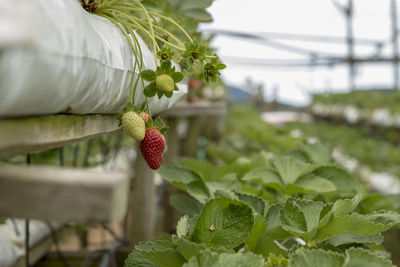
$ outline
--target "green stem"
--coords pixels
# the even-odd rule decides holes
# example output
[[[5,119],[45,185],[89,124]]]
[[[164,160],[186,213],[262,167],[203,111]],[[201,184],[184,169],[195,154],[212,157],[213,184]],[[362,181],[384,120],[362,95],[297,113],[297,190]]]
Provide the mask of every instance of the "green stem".
[[[166,30],[161,27],[154,25],[152,25],[156,28],[164,32],[178,43],[178,45],[182,46],[183,47],[184,47],[184,43],[178,39],[175,35],[170,32]]]
[[[136,28],[142,31],[149,36],[150,39],[153,39],[153,37],[150,32],[149,32],[135,19],[134,18],[127,15],[125,13],[118,10],[113,10],[116,12],[122,17],[127,20],[130,21],[131,21],[131,23],[127,22],[123,22],[123,24],[130,26],[128,27]],[[156,45],[155,56],[156,58],[156,52],[160,49],[156,43],[155,45]]]
[[[179,24],[175,22],[172,18],[161,15],[154,12],[149,11],[149,14],[156,16],[157,16],[168,21],[173,24],[183,32],[189,40],[191,42],[193,42],[192,38],[190,36]]]
[[[130,46],[135,56],[135,63],[133,69],[133,71],[130,84],[130,89],[129,98],[131,103],[134,104],[135,102],[135,93],[137,85],[137,81],[134,86],[133,82],[135,73],[135,71],[138,59],[136,45],[134,47],[131,40],[126,32],[120,25],[121,21],[117,18],[114,19],[113,17],[106,15],[107,13],[106,11],[103,15],[108,19],[115,25],[117,26],[127,39]]]
[[[156,46],[157,46],[156,42],[155,37],[153,26],[151,19],[147,10],[142,4],[139,0],[132,0],[135,2],[142,8],[144,12],[146,17],[147,17],[151,34],[152,34],[153,48],[154,55],[155,65],[158,66],[157,53]]]
[[[206,55],[205,58],[214,59],[219,57],[217,56]]]

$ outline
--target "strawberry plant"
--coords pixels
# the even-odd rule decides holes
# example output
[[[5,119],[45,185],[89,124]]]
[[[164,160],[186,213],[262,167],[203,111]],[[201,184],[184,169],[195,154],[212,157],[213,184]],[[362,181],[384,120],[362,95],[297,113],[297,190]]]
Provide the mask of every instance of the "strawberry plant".
[[[182,159],[179,167],[162,166],[158,171],[164,180],[184,191],[190,196],[179,194],[171,197],[171,204],[186,215],[182,216],[178,223],[176,233],[169,241],[154,241],[139,243],[126,261],[125,266],[217,266],[225,265],[233,266],[393,266],[382,246],[383,238],[381,233],[400,223],[400,214],[394,211],[397,206],[385,196],[369,193],[366,187],[347,171],[334,162],[329,148],[320,144],[301,144],[294,150],[279,156],[263,151],[255,153],[237,150],[236,154],[230,160],[218,165],[206,160]],[[377,198],[385,199],[383,206],[370,207],[370,202]]]
[[[146,139],[147,133],[151,136],[155,135],[151,127],[151,123],[142,121],[139,114],[145,110],[135,105],[135,97],[137,93],[137,88],[142,87],[145,98],[145,105],[147,116],[151,118],[151,113],[148,98],[156,97],[160,98],[164,97],[171,98],[174,92],[179,90],[177,83],[181,82],[185,76],[192,76],[203,68],[207,69],[202,79],[208,82],[216,82],[220,74],[218,70],[225,68],[224,64],[220,63],[218,58],[202,39],[196,28],[199,21],[209,21],[209,15],[204,9],[212,3],[195,3],[185,4],[180,2],[168,3],[156,3],[151,1],[129,0],[82,0],[82,6],[87,11],[105,18],[112,22],[127,39],[134,59],[132,75],[130,85],[129,103],[121,119],[122,128],[131,136],[137,140],[147,143],[150,137]],[[153,51],[155,70],[143,68],[144,57],[138,39],[138,34]],[[190,27],[190,35],[176,20],[184,19]],[[162,163],[162,154],[157,156],[157,163],[151,164],[154,168]],[[171,10],[175,10],[178,16],[171,15]],[[189,11],[181,6],[189,5]],[[147,130],[145,135],[144,122]],[[147,144],[141,151],[146,150]]]

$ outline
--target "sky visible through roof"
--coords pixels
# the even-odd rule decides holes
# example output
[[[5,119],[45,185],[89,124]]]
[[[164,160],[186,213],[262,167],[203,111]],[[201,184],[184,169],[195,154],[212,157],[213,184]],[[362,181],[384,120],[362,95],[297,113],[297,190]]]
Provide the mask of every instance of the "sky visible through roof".
[[[267,33],[282,33],[340,37],[346,37],[346,26],[344,17],[330,0],[245,0],[216,0],[208,10],[215,20],[211,23],[201,25],[201,30],[207,31],[224,30],[246,33],[253,33],[266,37],[270,40],[285,45],[295,46],[304,50],[311,50],[328,55],[346,56],[347,50],[345,42],[328,43],[291,40],[270,35]],[[271,98],[273,87],[279,87],[278,99],[284,102],[299,105],[306,105],[309,100],[310,92],[333,91],[348,91],[348,65],[313,67],[306,65],[302,67],[283,67],[278,64],[308,62],[309,56],[277,49],[257,40],[236,38],[226,35],[217,35],[211,45],[216,48],[221,58],[229,67],[223,71],[223,77],[228,84],[243,85],[246,78],[250,78],[256,82],[263,83],[266,99]],[[355,39],[371,39],[383,42],[381,56],[392,56],[391,33],[390,0],[354,0],[354,11],[353,30]],[[393,80],[393,69],[391,64],[369,64],[357,66],[356,87],[361,88],[388,88],[392,86]],[[358,43],[355,47],[355,56],[369,56],[376,53],[376,44],[366,44]],[[263,66],[257,65],[261,62],[267,62],[272,63]],[[347,4],[347,0],[338,0],[339,3]],[[399,3],[397,8],[400,15]]]

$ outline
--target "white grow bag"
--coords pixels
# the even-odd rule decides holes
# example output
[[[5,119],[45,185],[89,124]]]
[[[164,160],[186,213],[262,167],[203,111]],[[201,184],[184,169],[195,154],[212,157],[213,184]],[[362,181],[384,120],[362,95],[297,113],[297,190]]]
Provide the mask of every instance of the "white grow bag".
[[[128,42],[125,37],[116,26],[106,19],[89,13],[82,8],[77,0],[12,0],[0,0],[0,117],[4,117],[49,114],[64,112],[78,114],[101,113],[113,113],[120,112],[129,101],[130,81],[133,69],[132,63],[134,58],[129,48]],[[174,92],[173,97],[169,99],[164,96],[160,99],[156,97],[149,99],[152,112],[156,113],[169,108],[186,92],[186,86],[180,85],[180,90]],[[138,35],[143,54],[144,68],[155,69],[154,56]],[[139,83],[136,93],[136,103],[140,104],[144,101],[143,88]]]

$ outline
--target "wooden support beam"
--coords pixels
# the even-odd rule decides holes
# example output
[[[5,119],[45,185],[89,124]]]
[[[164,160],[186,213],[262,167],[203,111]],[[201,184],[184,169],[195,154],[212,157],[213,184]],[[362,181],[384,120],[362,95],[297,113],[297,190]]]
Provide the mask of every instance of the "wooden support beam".
[[[136,245],[141,241],[147,241],[151,239],[153,235],[153,230],[155,221],[155,201],[156,203],[155,188],[153,179],[154,177],[154,171],[150,169],[140,152],[138,152],[135,165],[135,177],[133,180],[133,191],[130,197],[129,202],[128,236],[132,246]]]
[[[172,108],[159,114],[164,117],[183,117],[202,116],[213,115],[217,116],[219,115],[221,116],[225,114],[227,110],[227,103],[223,101],[214,102],[206,101],[201,101],[193,103],[179,102]]]
[[[15,155],[40,151],[63,146],[67,144],[84,140],[89,139],[96,136],[113,132],[119,129],[119,122],[115,115],[55,115],[51,116],[35,117],[26,118],[0,119],[0,159]]]
[[[35,166],[0,164],[0,217],[6,217],[25,218],[63,222],[68,222],[72,221],[81,223],[94,222],[108,222],[118,220],[126,213],[129,182],[129,176],[127,173],[117,172],[108,173],[103,171],[56,167],[50,166]]]

